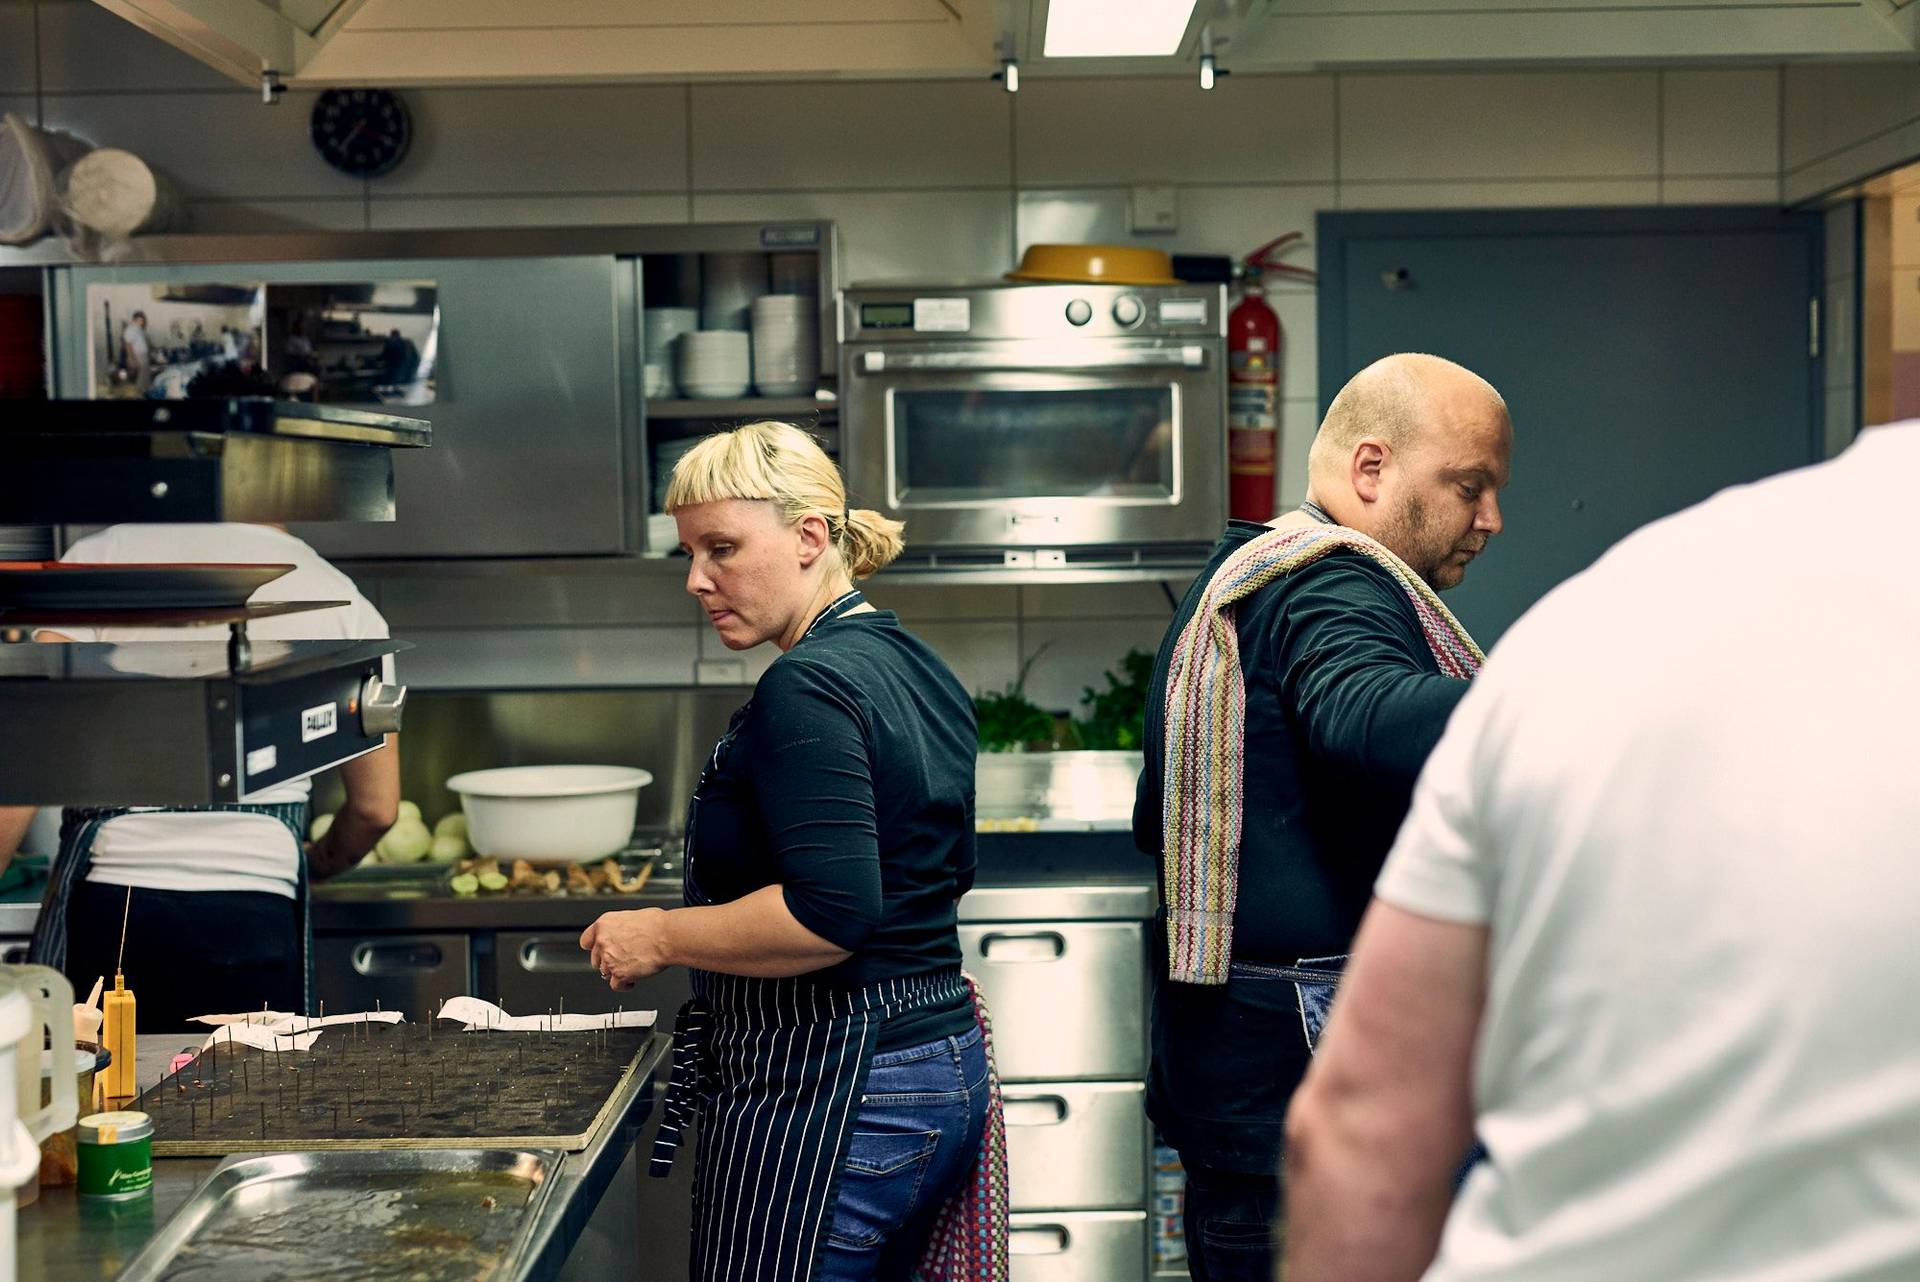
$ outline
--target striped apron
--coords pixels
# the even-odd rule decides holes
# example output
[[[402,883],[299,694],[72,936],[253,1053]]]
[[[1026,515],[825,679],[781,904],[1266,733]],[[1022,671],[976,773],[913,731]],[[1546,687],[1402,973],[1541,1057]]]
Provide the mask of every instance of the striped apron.
[[[30,962],[65,971],[68,939],[68,908],[75,889],[86,880],[92,864],[93,846],[101,825],[112,819],[131,814],[184,813],[240,813],[261,815],[283,822],[293,835],[297,856],[296,909],[302,941],[302,1009],[299,1014],[313,1013],[313,949],[308,871],[304,850],[308,805],[307,801],[272,804],[236,804],[166,807],[67,808],[63,811],[58,854],[50,867],[49,878],[27,956]]]
[[[910,1011],[962,1000],[972,989],[958,967],[853,989],[822,984],[810,978],[760,979],[691,970],[694,996],[679,1009],[672,1074],[650,1160],[650,1175],[666,1177],[689,1124],[699,1120],[690,1275],[699,1282],[809,1282],[836,1204],[851,1132],[881,1029],[888,1019]],[[700,797],[746,717],[751,701],[738,710],[708,762],[690,803],[685,837],[684,900],[689,907],[713,903],[699,886],[697,838]],[[860,604],[864,598],[855,590],[833,602],[803,635]]]

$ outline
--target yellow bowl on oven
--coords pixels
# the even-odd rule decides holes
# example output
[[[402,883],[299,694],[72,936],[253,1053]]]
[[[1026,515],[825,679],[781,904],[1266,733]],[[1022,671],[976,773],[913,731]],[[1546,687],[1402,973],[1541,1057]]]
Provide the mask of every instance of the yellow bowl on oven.
[[[1070,244],[1035,244],[1027,248],[1017,269],[1006,274],[1006,279],[1021,282],[1083,283],[1133,285],[1165,285],[1178,283],[1172,272],[1170,255],[1163,251],[1124,245]]]

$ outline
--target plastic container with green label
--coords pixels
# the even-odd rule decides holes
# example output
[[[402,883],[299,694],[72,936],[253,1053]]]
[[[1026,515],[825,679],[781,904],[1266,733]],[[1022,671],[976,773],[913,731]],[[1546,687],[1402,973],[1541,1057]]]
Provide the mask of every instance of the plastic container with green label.
[[[153,1122],[147,1113],[129,1110],[91,1114],[80,1119],[77,1127],[78,1195],[84,1198],[119,1201],[150,1195],[153,1175],[151,1153]]]

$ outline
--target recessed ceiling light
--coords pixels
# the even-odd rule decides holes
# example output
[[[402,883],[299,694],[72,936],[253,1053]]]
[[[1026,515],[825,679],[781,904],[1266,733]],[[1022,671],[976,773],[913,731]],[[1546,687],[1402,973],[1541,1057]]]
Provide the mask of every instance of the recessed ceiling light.
[[[1194,0],[1050,0],[1043,50],[1046,57],[1113,57],[1170,55],[1177,52],[1194,8]]]

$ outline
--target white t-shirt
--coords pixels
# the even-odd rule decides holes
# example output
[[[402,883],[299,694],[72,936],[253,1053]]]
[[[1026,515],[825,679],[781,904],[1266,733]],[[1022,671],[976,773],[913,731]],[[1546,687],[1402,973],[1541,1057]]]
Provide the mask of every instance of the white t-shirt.
[[[1503,639],[1436,747],[1376,889],[1380,899],[1419,914],[1490,927],[1489,990],[1473,1071],[1478,1132],[1491,1153],[1456,1199],[1429,1282],[1775,1282],[1920,1278],[1920,626],[1920,521],[1920,423],[1870,430],[1838,460],[1729,492],[1635,534],[1537,605]]]
[[[297,568],[255,591],[250,601],[344,600],[346,607],[274,617],[248,624],[248,636],[257,641],[382,639],[389,635],[385,621],[348,578],[294,536],[263,525],[229,524],[126,524],[113,526],[75,542],[61,560],[98,563],[285,563]],[[135,814],[108,820],[97,832],[88,880],[112,885],[183,891],[262,891],[293,896],[297,886],[299,850],[287,826],[265,815],[213,814]],[[224,625],[182,628],[58,628],[76,641],[139,642],[226,639]],[[311,783],[302,778],[245,796],[246,803],[294,803],[309,798]]]

